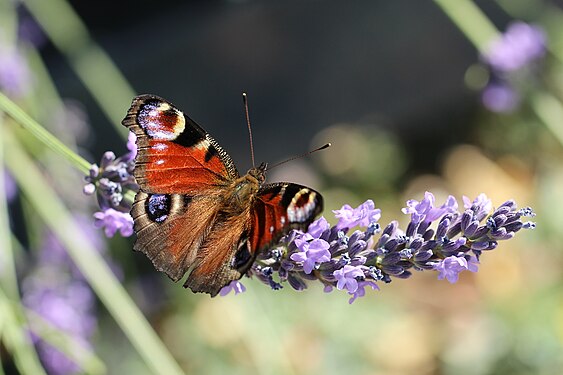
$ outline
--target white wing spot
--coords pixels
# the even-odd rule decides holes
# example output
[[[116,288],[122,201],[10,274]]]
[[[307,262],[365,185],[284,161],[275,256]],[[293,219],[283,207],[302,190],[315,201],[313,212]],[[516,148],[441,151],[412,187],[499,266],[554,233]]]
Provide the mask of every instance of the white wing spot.
[[[153,149],[160,151],[166,150],[168,146],[166,144],[162,143],[157,143],[152,146]]]
[[[206,139],[204,139],[197,143],[197,144],[195,147],[196,149],[206,151],[211,147],[211,143]]]
[[[316,193],[308,189],[302,189],[293,197],[291,202],[287,209],[287,216],[290,222],[304,222],[310,217],[312,212],[314,212],[315,208],[315,201]],[[307,202],[303,205],[299,206],[296,205],[303,194],[308,194],[308,198]]]
[[[176,139],[185,129],[185,119],[183,113],[173,108],[168,103],[161,103],[158,107],[149,111],[146,116],[147,123],[143,125],[148,134],[153,138],[158,139],[172,141]],[[159,116],[164,112],[172,109],[176,115],[176,123],[170,128],[169,126],[161,124]]]

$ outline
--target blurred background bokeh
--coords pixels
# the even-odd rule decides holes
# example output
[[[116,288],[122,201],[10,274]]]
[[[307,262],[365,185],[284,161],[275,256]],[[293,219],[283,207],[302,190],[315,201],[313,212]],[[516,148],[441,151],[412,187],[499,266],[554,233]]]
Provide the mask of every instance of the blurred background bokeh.
[[[54,190],[89,242],[105,260],[186,374],[560,374],[563,370],[563,62],[563,2],[532,0],[469,1],[465,0],[415,1],[264,0],[91,2],[58,0],[0,0],[0,91],[90,163],[97,163],[104,152],[126,153],[126,129],[120,125],[134,95],[147,92],[167,98],[203,126],[229,152],[241,173],[252,167],[241,92],[248,92],[256,160],[274,163],[331,141],[332,148],[276,168],[268,176],[269,181],[290,181],[312,186],[326,197],[325,217],[335,224],[331,210],[372,199],[383,212],[381,223],[409,221],[400,211],[408,198],[421,199],[425,191],[433,191],[440,205],[448,195],[475,197],[483,191],[497,206],[511,198],[535,209],[537,226],[483,255],[478,273],[462,273],[457,285],[437,280],[435,272],[417,272],[409,279],[397,280],[349,305],[347,293],[324,293],[319,284],[299,293],[288,287],[275,292],[255,280],[244,279],[246,293],[214,298],[185,290],[155,270],[143,255],[131,252],[133,238],[107,237],[93,226],[94,199],[83,194],[83,173],[41,144],[8,116],[0,116],[6,153],[10,151],[7,135],[34,159],[45,184]],[[66,253],[66,247],[53,232],[53,224],[38,217],[32,200],[19,188],[10,172],[2,172],[10,230],[3,231],[2,247],[10,241],[11,255],[0,258],[0,266],[13,261],[20,299],[11,299],[5,270],[0,298],[0,374],[35,373],[24,353],[20,357],[17,335],[11,322],[29,321],[32,341],[42,367],[51,374],[100,373],[155,374],[107,306]],[[528,24],[545,36],[545,51],[522,65],[501,71],[490,58],[492,42],[500,37],[486,28],[490,26],[507,33],[517,20]],[[22,304],[22,316],[9,318],[7,301]]]

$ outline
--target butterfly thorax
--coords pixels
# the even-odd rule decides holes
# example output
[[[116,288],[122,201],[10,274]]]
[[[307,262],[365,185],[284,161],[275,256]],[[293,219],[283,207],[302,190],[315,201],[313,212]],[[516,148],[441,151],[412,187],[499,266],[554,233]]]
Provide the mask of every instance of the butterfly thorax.
[[[227,203],[228,211],[232,214],[238,214],[249,208],[252,204],[255,197],[265,180],[265,172],[267,165],[266,163],[262,163],[259,167],[254,167],[249,170],[247,174],[233,181],[234,188],[230,189],[231,193],[227,198]]]

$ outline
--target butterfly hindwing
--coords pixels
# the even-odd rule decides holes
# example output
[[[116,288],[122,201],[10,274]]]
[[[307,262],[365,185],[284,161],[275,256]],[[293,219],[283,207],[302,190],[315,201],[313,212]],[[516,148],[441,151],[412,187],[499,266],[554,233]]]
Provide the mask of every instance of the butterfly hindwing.
[[[177,281],[182,278],[195,261],[199,248],[214,220],[215,211],[207,209],[214,204],[211,198],[203,196],[192,197],[178,194],[150,194],[140,191],[137,195],[131,213],[134,220],[134,227],[137,237],[134,247],[135,250],[144,252],[158,270],[166,273],[172,280]]]
[[[206,292],[214,296],[219,292],[221,288],[233,280],[238,280],[245,274],[255,257],[250,248],[248,237],[250,230],[250,210],[235,216],[229,215],[221,211],[216,218],[199,250],[192,269],[184,285],[195,292]]]
[[[226,186],[239,175],[231,159],[218,143],[196,123],[169,102],[157,96],[151,95],[140,95],[134,99],[123,124],[136,134],[138,150],[136,161],[135,175],[137,182],[145,192],[165,194],[186,194],[191,195],[202,194],[217,187]]]
[[[262,250],[267,246],[276,242],[291,229],[306,229],[308,226],[323,209],[323,200],[321,195],[312,189],[304,186],[292,183],[277,183],[267,185],[261,188],[253,205],[252,214],[252,229],[250,234],[251,248],[256,252]]]
[[[225,215],[220,212],[215,219],[214,223],[200,249],[193,269],[184,285],[195,291],[205,291],[215,296],[223,286],[245,274],[260,251],[266,250],[268,246],[273,244],[292,229],[305,229],[323,209],[323,201],[321,195],[312,189],[300,185],[289,183],[278,183],[264,186],[258,192],[255,197],[251,197],[252,204],[249,209],[235,216]]]

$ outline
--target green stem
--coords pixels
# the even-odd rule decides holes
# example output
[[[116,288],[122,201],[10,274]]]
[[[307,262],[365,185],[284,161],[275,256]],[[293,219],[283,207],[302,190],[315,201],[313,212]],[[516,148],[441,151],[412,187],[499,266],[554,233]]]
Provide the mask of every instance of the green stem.
[[[0,141],[0,202],[3,202],[0,205],[0,286],[13,300],[19,296],[13,251],[11,240],[11,232],[9,224],[8,205],[5,189],[4,158],[4,149],[2,144]],[[0,130],[2,127],[3,119],[0,115]]]
[[[489,19],[484,14],[471,0],[433,0],[464,34],[480,52],[484,52],[491,41],[499,35],[499,32]]]
[[[537,92],[531,95],[531,107],[536,115],[552,133],[554,135],[561,145],[563,145],[563,104],[553,96],[544,92]]]
[[[34,120],[25,112],[5,95],[0,92],[0,111],[4,112],[18,122],[22,127],[28,131],[39,140],[58,154],[64,157],[73,165],[85,174],[89,171],[91,164],[70,149]]]
[[[123,108],[127,108],[135,94],[133,90],[106,52],[94,43],[85,25],[69,4],[63,0],[24,0],[23,2],[41,26],[52,42],[67,59],[74,70],[89,91],[118,133],[126,139],[127,134],[126,129],[119,124],[124,115]]]
[[[171,355],[115,276],[85,235],[61,200],[47,183],[34,163],[24,151],[16,140],[9,128],[4,126],[2,130],[3,140],[6,145],[6,161],[9,168],[27,198],[36,211],[37,215],[43,220],[65,248],[72,259],[102,302],[116,321],[141,356],[154,373],[171,374],[182,374],[182,371]]]

